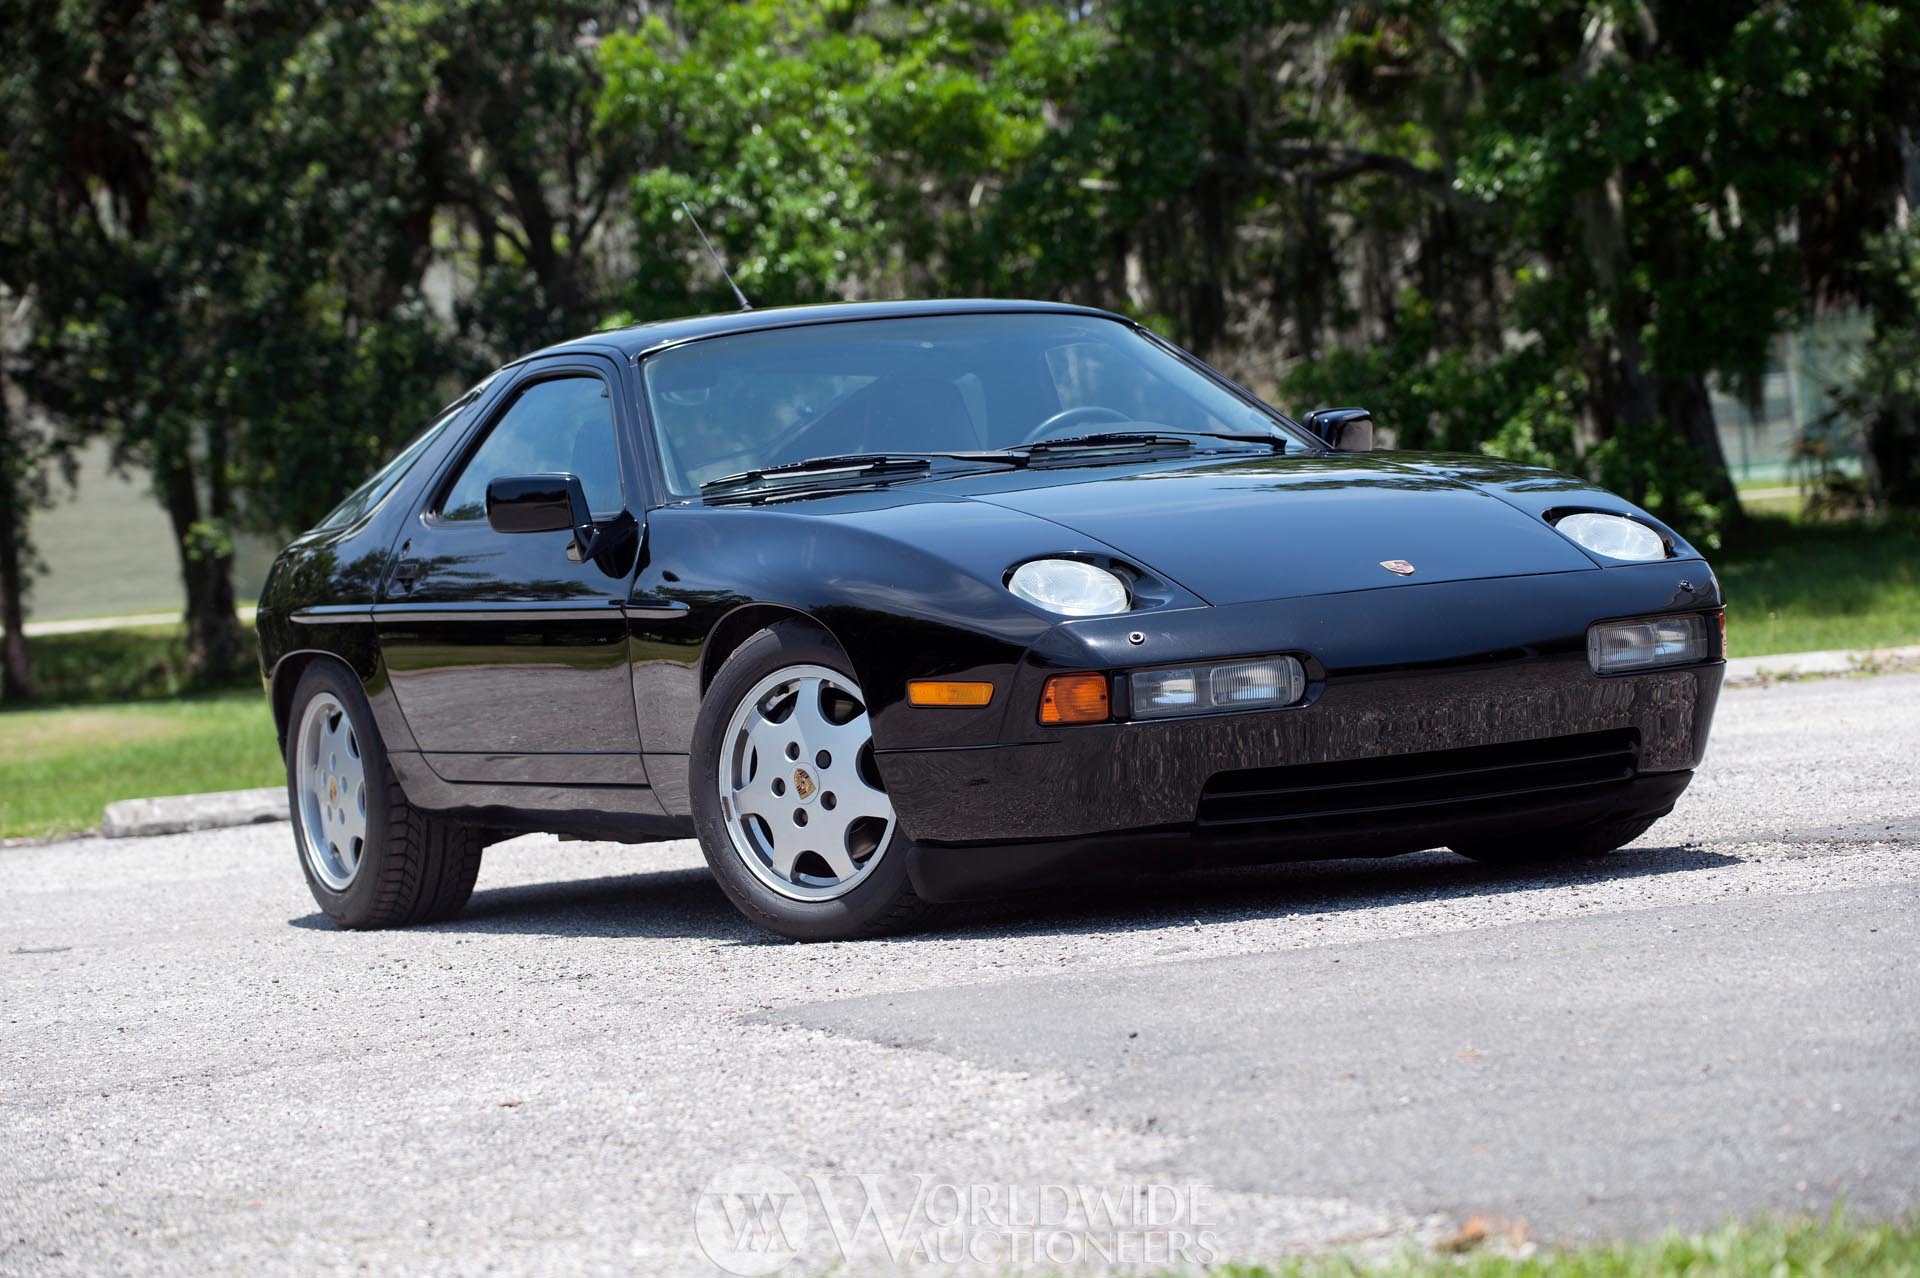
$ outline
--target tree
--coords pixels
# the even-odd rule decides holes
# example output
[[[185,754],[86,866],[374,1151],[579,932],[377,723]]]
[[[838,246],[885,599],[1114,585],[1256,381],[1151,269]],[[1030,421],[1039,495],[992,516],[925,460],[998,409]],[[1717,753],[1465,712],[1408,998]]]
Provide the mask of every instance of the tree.
[[[10,260],[8,285],[34,297],[33,332],[19,380],[36,405],[67,423],[88,423],[109,435],[117,463],[145,469],[170,520],[186,595],[188,670],[197,677],[232,670],[244,661],[232,583],[233,531],[243,524],[279,528],[310,524],[393,437],[395,421],[424,422],[445,373],[434,322],[419,298],[432,215],[413,168],[368,150],[369,134],[397,121],[305,93],[326,6],[282,1],[222,6],[104,1],[93,5],[11,6],[9,29],[21,35],[7,64],[8,113],[20,140],[9,152],[9,240],[32,250]],[[345,83],[349,106],[392,105],[407,49],[384,48],[386,76]]]
[[[207,144],[191,108],[206,68],[231,67],[226,54],[248,34],[205,22],[186,4],[103,3],[97,6],[8,4],[7,110],[17,139],[9,154],[10,241],[33,249],[9,284],[35,301],[34,332],[21,379],[35,402],[69,422],[98,422],[111,432],[118,458],[145,463],[172,523],[187,596],[189,666],[197,675],[236,667],[241,649],[231,584],[229,439],[223,418],[205,411],[206,359],[230,313],[232,227],[197,223],[190,205],[196,198],[229,199],[231,187],[211,172],[190,183],[178,160]]]
[[[71,482],[72,452],[76,437],[49,429],[47,423],[35,421],[30,408],[11,375],[11,343],[0,343],[0,628],[4,628],[3,651],[0,655],[0,700],[10,701],[31,698],[36,690],[25,636],[25,605],[37,560],[28,522],[32,509],[48,500],[52,476],[63,469]],[[8,301],[4,290],[0,290],[0,306]]]

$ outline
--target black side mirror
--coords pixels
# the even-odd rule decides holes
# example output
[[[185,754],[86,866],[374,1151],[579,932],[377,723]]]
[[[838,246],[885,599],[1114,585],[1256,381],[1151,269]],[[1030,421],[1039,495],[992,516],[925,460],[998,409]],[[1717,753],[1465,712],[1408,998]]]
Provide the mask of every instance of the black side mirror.
[[[1373,445],[1373,422],[1369,409],[1354,407],[1317,409],[1307,414],[1303,423],[1311,432],[1335,450],[1345,452],[1371,452]]]
[[[574,545],[569,547],[569,557],[578,562],[593,557],[599,537],[579,478],[569,472],[493,478],[487,486],[487,517],[492,530],[503,533],[534,533],[568,531],[574,535]]]

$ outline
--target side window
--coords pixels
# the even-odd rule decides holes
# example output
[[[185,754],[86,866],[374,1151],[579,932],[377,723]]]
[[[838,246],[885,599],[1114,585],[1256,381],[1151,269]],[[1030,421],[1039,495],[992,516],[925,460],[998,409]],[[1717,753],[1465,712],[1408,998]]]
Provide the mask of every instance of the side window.
[[[594,376],[574,376],[538,381],[520,392],[461,470],[442,503],[438,517],[447,521],[478,521],[486,518],[486,489],[492,479],[504,476],[571,471],[580,478],[593,514],[611,516],[625,507],[611,407],[606,385]]]

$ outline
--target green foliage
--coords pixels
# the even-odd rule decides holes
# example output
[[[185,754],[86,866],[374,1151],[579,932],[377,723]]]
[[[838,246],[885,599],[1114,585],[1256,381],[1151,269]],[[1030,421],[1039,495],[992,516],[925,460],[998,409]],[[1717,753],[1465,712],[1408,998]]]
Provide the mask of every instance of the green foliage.
[[[1662,420],[1624,423],[1586,456],[1581,469],[1602,486],[1632,497],[1687,535],[1702,550],[1719,548],[1729,512],[1728,504],[1710,484],[1702,457]]]
[[[1410,1252],[1383,1263],[1362,1263],[1341,1255],[1302,1258],[1269,1268],[1230,1266],[1218,1271],[1229,1278],[1640,1278],[1644,1275],[1666,1275],[1681,1278],[1908,1278],[1920,1272],[1920,1222],[1847,1224],[1836,1214],[1832,1221],[1767,1221],[1685,1236],[1673,1234],[1645,1241],[1591,1245],[1571,1250],[1544,1250],[1522,1258],[1483,1253],[1452,1257]]]
[[[623,310],[637,319],[733,305],[731,296],[707,264],[679,208],[687,201],[727,256],[735,277],[757,305],[830,300],[874,291],[1004,291],[1020,267],[980,249],[981,207],[1046,137],[1049,96],[1089,44],[1056,10],[1004,0],[971,6],[817,5],[768,0],[741,4],[696,0],[604,41],[600,127],[613,134],[648,134],[659,162],[633,177],[630,216],[641,249]]]
[[[1880,518],[1839,522],[1764,516],[1752,518],[1732,529],[1713,562],[1728,602],[1729,653],[1736,656],[1920,644],[1920,520],[1910,511]]]
[[[603,323],[733,306],[679,208],[691,204],[757,305],[920,294],[1068,297],[1143,317],[1258,386],[1282,385],[1294,406],[1363,401],[1404,446],[1493,451],[1574,469],[1619,486],[1708,543],[1734,513],[1706,387],[1752,385],[1774,338],[1813,304],[1857,299],[1874,309],[1877,335],[1851,401],[1875,423],[1876,480],[1889,500],[1920,503],[1914,250],[1891,233],[1906,178],[1901,141],[1920,114],[1920,12],[1889,0],[1722,6],[1670,0],[1390,0],[1356,7],[1317,0],[1118,0],[1091,6],[1040,0],[687,0],[637,7],[612,0],[261,0],[1,1],[0,282],[24,328],[6,371],[59,440],[103,430],[125,464],[148,469],[174,521],[198,652],[233,645],[229,555],[234,530],[305,527],[466,381],[499,361]],[[13,423],[4,474],[13,528],[59,453]]]
[[[0,838],[68,834],[98,827],[104,805],[121,799],[270,786],[285,780],[266,697],[254,689],[183,698],[168,702],[0,711]]]
[[[26,638],[37,683],[36,701],[67,704],[168,698],[183,693],[235,686],[258,687],[257,671],[230,675],[214,681],[202,681],[188,668],[185,627],[174,625],[116,628]]]
[[[1868,273],[1874,284],[1873,332],[1849,383],[1838,396],[1839,408],[1849,417],[1866,423],[1872,483],[1881,499],[1902,507],[1920,507],[1920,224],[1878,237],[1871,243]],[[1816,450],[1820,441],[1808,441]]]

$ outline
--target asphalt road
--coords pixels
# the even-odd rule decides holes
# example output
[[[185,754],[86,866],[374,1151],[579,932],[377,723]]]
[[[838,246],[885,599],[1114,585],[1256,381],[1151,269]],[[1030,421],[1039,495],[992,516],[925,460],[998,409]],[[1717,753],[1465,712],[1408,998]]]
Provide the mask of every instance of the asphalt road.
[[[642,849],[525,839],[491,850],[469,916],[448,927],[362,936],[331,931],[310,906],[284,824],[199,835],[0,849],[0,1273],[695,1273],[794,1256],[787,1273],[884,1271],[901,1256],[1004,1258],[1252,1259],[1339,1243],[1377,1250],[1446,1238],[1472,1215],[1500,1216],[1547,1243],[1699,1226],[1767,1210],[1898,1215],[1920,1201],[1920,675],[1729,691],[1706,768],[1676,813],[1630,849],[1574,871],[1499,872],[1443,854],[1170,878],[974,908],[931,936],[807,948],[771,942],[736,919],[686,844]],[[739,1211],[751,1201],[785,1208],[776,1230]],[[790,1201],[715,1191],[784,1187]]]

